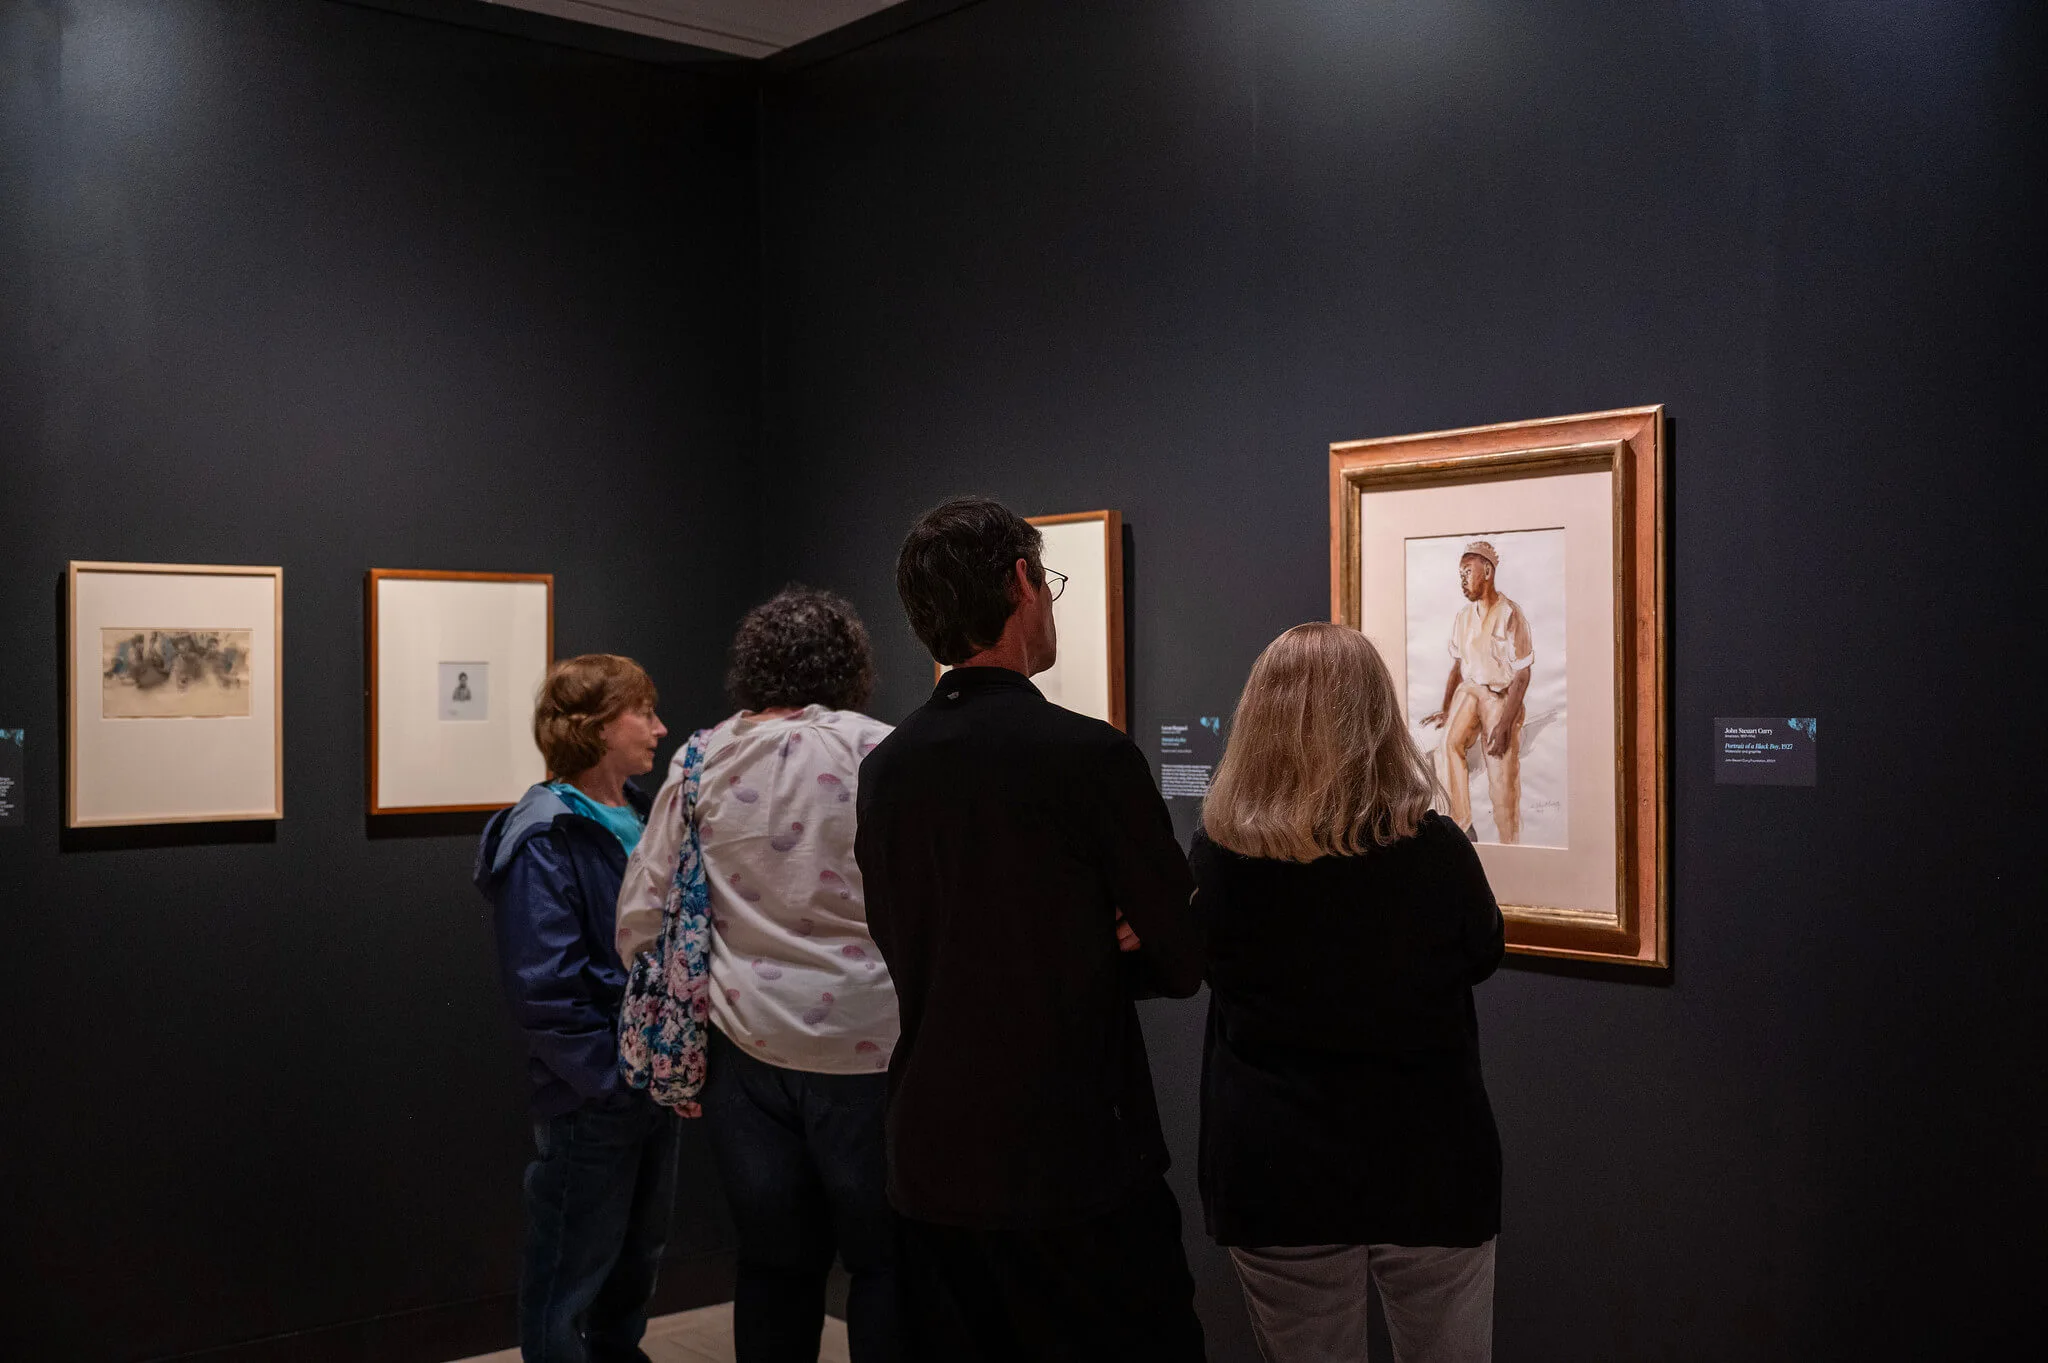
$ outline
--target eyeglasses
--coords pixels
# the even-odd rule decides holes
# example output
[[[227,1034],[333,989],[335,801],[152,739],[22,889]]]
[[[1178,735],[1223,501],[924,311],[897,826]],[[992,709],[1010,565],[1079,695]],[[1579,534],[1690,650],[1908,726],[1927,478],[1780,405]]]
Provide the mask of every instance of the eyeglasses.
[[[1051,593],[1052,600],[1057,601],[1060,597],[1068,580],[1067,575],[1051,570],[1042,570],[1047,585]]]

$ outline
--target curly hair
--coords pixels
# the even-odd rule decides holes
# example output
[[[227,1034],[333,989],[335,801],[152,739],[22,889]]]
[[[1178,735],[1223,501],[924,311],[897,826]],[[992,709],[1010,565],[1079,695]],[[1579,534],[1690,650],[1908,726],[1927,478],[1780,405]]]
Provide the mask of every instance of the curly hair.
[[[537,697],[533,721],[533,735],[551,776],[569,778],[592,769],[605,755],[604,727],[625,711],[653,707],[659,696],[649,675],[632,659],[614,654],[586,654],[555,662],[548,670]]]
[[[791,584],[745,615],[731,645],[725,691],[736,706],[749,711],[816,704],[835,710],[859,710],[868,703],[876,679],[867,630],[851,602],[829,591]]]
[[[996,643],[1018,603],[1013,574],[1015,561],[1025,559],[1034,582],[1043,585],[1042,534],[1037,528],[992,499],[962,496],[925,512],[903,543],[897,565],[897,588],[914,633],[940,664],[956,665]]]

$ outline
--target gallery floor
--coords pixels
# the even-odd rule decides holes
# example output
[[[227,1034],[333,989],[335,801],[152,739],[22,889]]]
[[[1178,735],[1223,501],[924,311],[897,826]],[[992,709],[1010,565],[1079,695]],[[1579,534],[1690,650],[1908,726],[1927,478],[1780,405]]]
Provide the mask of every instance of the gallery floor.
[[[733,1363],[732,1306],[728,1303],[651,1319],[642,1347],[652,1363]],[[820,1363],[850,1363],[845,1322],[827,1316],[818,1357]],[[520,1363],[517,1348],[461,1360],[454,1363]]]

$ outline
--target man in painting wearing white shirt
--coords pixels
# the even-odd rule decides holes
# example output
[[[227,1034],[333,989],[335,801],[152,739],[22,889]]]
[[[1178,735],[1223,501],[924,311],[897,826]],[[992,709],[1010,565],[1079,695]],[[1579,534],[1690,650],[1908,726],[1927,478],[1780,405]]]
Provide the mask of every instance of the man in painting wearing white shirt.
[[[1460,586],[1468,603],[1454,615],[1449,645],[1452,661],[1441,709],[1420,722],[1446,731],[1434,757],[1437,776],[1448,796],[1450,817],[1476,841],[1465,752],[1475,740],[1481,742],[1498,843],[1516,845],[1520,834],[1520,740],[1534,657],[1531,629],[1522,608],[1496,589],[1499,554],[1487,540],[1468,543],[1459,563]]]

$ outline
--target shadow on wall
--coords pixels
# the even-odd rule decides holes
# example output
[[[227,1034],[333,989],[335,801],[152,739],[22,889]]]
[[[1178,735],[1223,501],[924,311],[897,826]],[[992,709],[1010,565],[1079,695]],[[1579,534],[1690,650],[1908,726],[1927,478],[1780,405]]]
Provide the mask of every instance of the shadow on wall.
[[[416,814],[364,815],[365,837],[371,840],[451,837],[480,838],[485,827],[497,811],[483,810]]]

